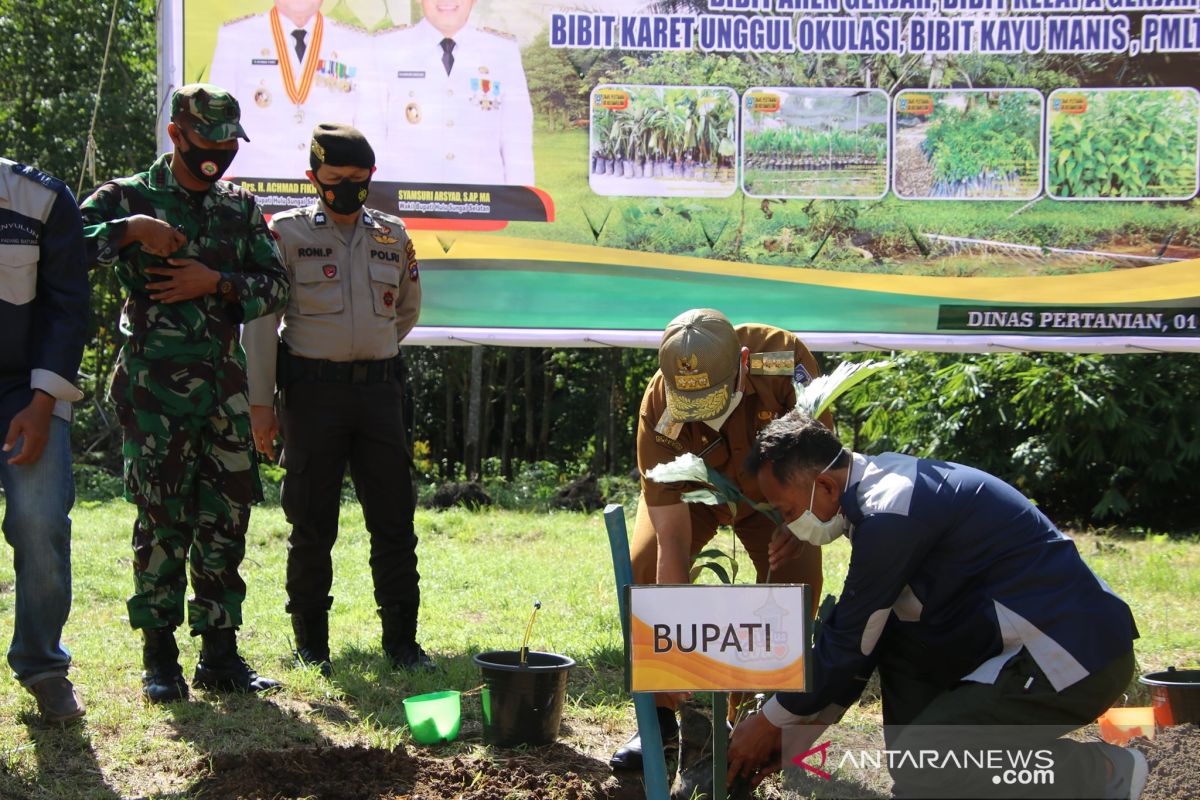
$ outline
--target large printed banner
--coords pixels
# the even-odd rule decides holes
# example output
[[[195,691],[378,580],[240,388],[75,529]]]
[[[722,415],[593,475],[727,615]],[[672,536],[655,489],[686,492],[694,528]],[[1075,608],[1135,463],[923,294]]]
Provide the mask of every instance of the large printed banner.
[[[628,587],[630,621],[628,646],[630,691],[805,691],[808,687],[807,656],[811,633],[807,610],[811,608],[810,587],[802,584],[677,586],[644,585]]]
[[[230,172],[272,212],[316,199],[306,177],[310,130],[322,121],[350,122],[366,132],[378,156],[369,205],[405,218],[421,259],[424,290],[421,324],[407,342],[654,346],[666,321],[690,306],[716,306],[737,322],[762,321],[799,332],[814,349],[920,348],[941,350],[1050,349],[1092,351],[1200,350],[1200,10],[1200,0],[598,0],[585,4],[553,0],[175,0],[164,5],[162,94],[185,81],[210,80],[236,93],[249,135]]]

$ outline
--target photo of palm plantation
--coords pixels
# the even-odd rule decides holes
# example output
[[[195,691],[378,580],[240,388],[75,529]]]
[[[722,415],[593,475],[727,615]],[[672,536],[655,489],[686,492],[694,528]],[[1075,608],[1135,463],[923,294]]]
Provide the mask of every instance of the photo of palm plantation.
[[[747,194],[760,197],[879,199],[887,190],[888,95],[880,90],[771,88],[749,90],[742,103],[742,187]]]
[[[1106,89],[1087,91],[1063,90],[1052,95],[1049,102],[1047,192],[1054,198],[1080,200],[1121,200],[1165,198],[1188,199],[1197,193],[1197,134],[1200,121],[1200,94],[1190,89]]]
[[[1040,191],[1042,111],[1042,96],[1034,90],[1002,91],[903,91],[896,96],[894,186],[897,195],[910,199],[1034,199]]]
[[[599,86],[592,94],[591,108],[589,185],[596,194],[615,196],[676,196],[727,197],[735,191],[736,123],[736,96],[732,90],[720,87],[611,86]]]

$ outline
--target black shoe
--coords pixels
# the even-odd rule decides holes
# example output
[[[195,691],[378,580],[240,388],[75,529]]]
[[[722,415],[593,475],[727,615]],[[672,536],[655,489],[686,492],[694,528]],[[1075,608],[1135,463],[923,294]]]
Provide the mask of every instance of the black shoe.
[[[143,628],[143,654],[142,695],[149,703],[156,704],[185,700],[188,696],[188,688],[178,661],[179,654],[175,638],[175,629],[171,627]]]
[[[393,667],[401,670],[434,671],[436,667],[432,660],[416,642],[410,642],[387,652],[389,660]]]
[[[663,743],[668,778],[672,777],[678,767],[679,751],[679,726],[673,709],[658,707],[657,712]],[[615,771],[643,771],[643,751],[640,732],[636,732],[621,748],[616,751],[610,760],[610,767]]]
[[[322,676],[329,678],[332,672],[328,642],[328,615],[326,611],[299,613],[290,614],[296,643],[295,656],[297,661],[301,666],[317,668]]]
[[[398,605],[378,608],[382,629],[382,646],[392,665],[397,669],[430,671],[436,668],[432,661],[416,641],[417,617],[418,606],[414,605]]]
[[[248,693],[262,692],[278,687],[279,682],[258,675],[237,652],[236,630],[231,628],[205,630],[201,633],[202,643],[201,653],[192,683],[194,687],[211,691],[222,691]]]

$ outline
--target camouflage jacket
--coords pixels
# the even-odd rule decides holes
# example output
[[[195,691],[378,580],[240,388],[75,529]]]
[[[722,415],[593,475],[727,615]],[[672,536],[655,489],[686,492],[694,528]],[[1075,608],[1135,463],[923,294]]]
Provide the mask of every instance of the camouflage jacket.
[[[148,171],[104,184],[82,204],[84,231],[96,266],[112,267],[127,296],[121,316],[121,329],[125,337],[110,392],[118,408],[160,413],[167,417],[239,414],[248,410],[245,354],[239,342],[239,323],[283,310],[288,298],[288,278],[276,245],[253,195],[228,182],[218,181],[199,199],[179,185],[170,169],[170,153],[160,157]],[[141,213],[172,224],[187,237],[187,243],[172,256],[193,258],[221,273],[234,287],[228,295],[215,294],[172,304],[152,300],[147,285],[160,277],[145,273],[146,267],[166,265],[165,259],[144,252],[138,243],[119,249],[128,217]]]

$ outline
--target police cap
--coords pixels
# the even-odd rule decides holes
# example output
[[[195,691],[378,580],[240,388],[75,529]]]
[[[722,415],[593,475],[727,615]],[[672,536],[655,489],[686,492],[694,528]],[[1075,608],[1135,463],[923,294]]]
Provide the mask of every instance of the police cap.
[[[320,123],[313,130],[310,152],[310,166],[315,172],[322,164],[330,166],[344,166],[370,168],[375,166],[375,154],[365,136],[357,129],[349,125],[338,123]]]

